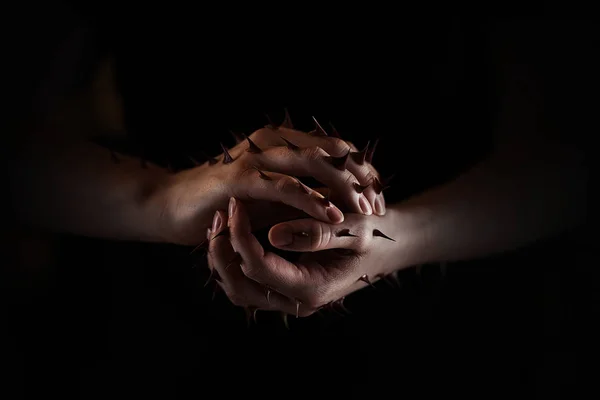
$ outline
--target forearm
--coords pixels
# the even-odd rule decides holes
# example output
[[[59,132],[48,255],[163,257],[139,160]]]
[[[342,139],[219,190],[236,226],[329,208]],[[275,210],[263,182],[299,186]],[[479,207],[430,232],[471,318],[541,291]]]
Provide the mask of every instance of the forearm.
[[[168,232],[165,228],[163,213],[167,200],[164,194],[169,184],[168,174],[162,169],[152,165],[142,168],[138,159],[118,155],[118,161],[111,156],[108,150],[85,140],[62,139],[54,137],[42,140],[31,140],[29,144],[21,146],[14,158],[10,175],[12,200],[17,219],[22,223],[49,230],[82,235],[115,239],[154,241],[168,240]]]
[[[513,249],[570,229],[585,221],[587,176],[583,162],[577,153],[558,149],[549,149],[517,161],[508,154],[494,156],[452,182],[431,190],[392,207],[391,211],[402,243],[406,243],[404,259],[407,266],[431,262],[469,259]]]

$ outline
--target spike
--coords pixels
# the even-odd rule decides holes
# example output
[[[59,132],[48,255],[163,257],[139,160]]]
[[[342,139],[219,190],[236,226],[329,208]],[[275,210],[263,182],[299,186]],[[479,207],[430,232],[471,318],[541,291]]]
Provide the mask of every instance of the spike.
[[[341,137],[339,133],[335,127],[330,121],[329,124],[331,128],[331,136],[337,138],[341,139]]]
[[[190,255],[197,251],[197,250],[202,249],[207,250],[208,248],[208,240],[204,240],[198,245],[190,252]]]
[[[355,162],[359,165],[363,165],[365,161],[365,159],[369,149],[370,141],[368,141],[367,144],[364,149],[358,152],[352,152],[350,156],[353,160]]]
[[[293,234],[294,236],[303,237],[309,237],[310,235],[306,232],[294,232]]]
[[[299,147],[283,137],[281,137],[286,143],[287,147],[291,150],[299,150]]]
[[[328,136],[327,132],[323,129],[315,117],[314,116],[312,117],[315,123],[315,129],[309,132],[309,135],[314,136]]]
[[[249,306],[245,307],[246,318],[248,327],[250,326],[252,319],[256,325],[257,319],[256,315],[258,310],[258,308],[253,306]]]
[[[307,187],[297,178],[295,178],[297,182],[299,187],[303,192],[305,194],[310,194],[311,192],[308,187]]]
[[[331,205],[331,204],[328,198],[324,197],[317,197],[317,201],[321,203],[324,207],[330,207]]]
[[[355,235],[350,233],[349,229],[343,229],[339,231],[334,235],[337,237],[358,237]]]
[[[269,304],[270,304],[270,299],[272,291],[272,289],[268,287],[266,289],[266,299]]]
[[[110,150],[109,149],[110,153],[111,159],[113,163],[119,164],[120,163],[120,159],[119,159],[114,151]]]
[[[248,148],[246,151],[253,154],[257,154],[262,153],[262,151],[249,137],[244,134],[243,135],[244,137],[248,142],[249,147]]]
[[[373,285],[368,277],[369,276],[365,274],[358,278],[358,280],[366,283],[372,287],[374,287],[374,285]]]
[[[350,153],[350,149],[344,156],[338,157],[327,156],[326,159],[335,167],[340,170],[344,171],[346,168],[347,161]]]
[[[296,300],[296,315],[295,315],[297,319],[299,316],[299,311],[300,305],[303,303],[297,299]]]
[[[273,122],[269,115],[269,114],[266,113],[264,114],[268,122],[268,123],[265,127],[272,130],[276,129],[276,125]]]
[[[221,230],[221,231],[211,238],[212,241],[218,237],[223,236],[228,236],[229,234],[229,227],[226,227]]]
[[[228,164],[233,162],[234,160],[227,149],[221,142],[220,145],[224,153],[223,162],[223,164]]]
[[[192,162],[194,166],[198,166],[201,165],[197,160],[190,156],[187,156],[188,159]]]
[[[281,312],[282,319],[285,327],[288,331],[290,329],[289,326],[288,322],[287,313],[283,312]]]
[[[289,129],[294,129],[293,122],[292,124],[291,118],[289,112],[287,108],[284,108],[284,119],[280,126],[278,127],[281,127]]]
[[[234,139],[236,144],[237,144],[243,141],[245,136],[242,132],[242,134],[235,132],[231,130],[229,132],[232,136]]]
[[[363,186],[357,183],[353,183],[353,186],[356,192],[360,194],[361,193],[367,188],[369,187],[369,185]]]
[[[377,146],[379,141],[379,138],[377,138],[374,143],[373,145],[367,152],[365,159],[367,162],[372,163],[373,157]]]
[[[373,236],[376,237],[381,237],[392,241],[396,241],[395,240],[382,233],[380,230],[376,229],[374,230],[373,231]]]
[[[218,163],[218,160],[215,158],[210,156],[203,152],[202,153],[202,154],[207,160],[209,164],[210,165],[214,165]]]
[[[338,307],[344,312],[348,314],[350,314],[350,312],[343,304],[345,297],[341,297],[341,298],[333,302],[332,305],[333,307],[337,306]]]
[[[376,193],[379,194],[382,192],[383,188],[383,186],[377,177],[375,177],[374,179],[373,177],[372,184],[373,188]]]
[[[271,181],[273,179],[256,167],[253,167],[254,169],[258,171],[259,175],[260,178],[264,180]]]
[[[214,280],[215,281],[221,281],[220,275],[219,274],[217,270],[213,267],[210,272],[210,274],[204,286],[205,287]]]

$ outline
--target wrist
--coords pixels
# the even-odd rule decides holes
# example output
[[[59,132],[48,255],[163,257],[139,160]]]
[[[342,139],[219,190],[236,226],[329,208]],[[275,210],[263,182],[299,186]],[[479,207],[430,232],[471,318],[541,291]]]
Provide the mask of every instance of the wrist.
[[[407,207],[401,204],[391,205],[386,213],[386,229],[390,232],[389,236],[393,238],[397,244],[390,253],[387,273],[397,270],[425,263],[429,261],[428,256],[428,222],[427,211],[416,207]]]

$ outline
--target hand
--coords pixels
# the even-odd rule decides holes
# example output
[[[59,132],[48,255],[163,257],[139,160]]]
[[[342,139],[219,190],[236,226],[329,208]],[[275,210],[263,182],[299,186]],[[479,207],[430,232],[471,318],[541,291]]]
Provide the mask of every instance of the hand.
[[[311,218],[286,222],[272,227],[269,232],[270,242],[279,249],[302,253],[296,262],[291,262],[272,252],[266,251],[253,234],[245,204],[241,201],[232,198],[229,207],[229,236],[221,235],[210,241],[208,259],[213,277],[220,276],[220,283],[229,298],[235,305],[258,309],[278,310],[307,317],[323,306],[368,285],[402,267],[411,265],[404,250],[411,244],[406,241],[394,241],[397,221],[393,214],[385,217],[347,214],[344,222],[335,225],[322,222]],[[216,229],[223,230],[227,216],[222,210],[215,213]]]
[[[355,151],[354,147],[338,138],[311,134],[281,127],[276,129],[264,128],[255,132],[248,138],[231,149],[197,167],[174,174],[168,185],[164,215],[173,242],[181,244],[198,244],[209,226],[215,210],[226,208],[229,197],[235,197],[248,202],[255,227],[260,223],[265,226],[288,219],[308,216],[331,223],[341,223],[344,218],[342,211],[329,200],[352,212],[370,215],[374,211],[380,215],[385,214],[385,203],[381,190],[374,182],[379,183],[379,175],[368,161],[364,162],[364,154]],[[312,177],[329,188],[327,199],[320,193],[299,182],[295,177]]]

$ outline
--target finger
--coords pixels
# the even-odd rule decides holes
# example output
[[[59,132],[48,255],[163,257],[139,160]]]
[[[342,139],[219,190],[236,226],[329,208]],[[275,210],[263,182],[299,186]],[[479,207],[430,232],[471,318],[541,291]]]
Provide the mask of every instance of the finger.
[[[303,301],[303,288],[312,283],[308,275],[294,264],[272,253],[265,251],[251,231],[250,221],[244,203],[231,197],[229,211],[229,226],[231,243],[236,252],[240,253],[242,260],[241,269],[245,276],[255,281],[274,289],[288,298],[302,302],[299,313],[303,315],[315,311]]]
[[[221,281],[220,285],[231,302],[237,306],[269,310],[277,310],[295,313],[296,309],[296,303],[282,295],[246,277],[241,269],[241,258],[234,250],[227,235],[217,235],[226,228],[227,215],[221,211],[217,211],[213,220],[213,228],[211,232],[215,232],[209,238],[208,262],[210,267],[216,269],[217,275]]]
[[[372,212],[378,215],[385,215],[385,209],[382,205],[381,198],[377,203],[378,196],[371,184],[374,177],[380,178],[378,173],[372,165],[366,158],[371,141],[360,151],[351,143],[335,137],[319,136],[312,136],[300,131],[286,129],[281,132],[283,137],[295,144],[301,148],[320,147],[331,156],[338,157],[342,157],[350,150],[350,156],[346,164],[346,168],[356,179],[356,183],[365,188],[363,193],[371,208]],[[368,215],[366,205],[355,211]],[[323,183],[330,186],[328,182]]]
[[[326,151],[319,147],[311,147],[295,150],[285,146],[271,147],[260,154],[256,155],[256,161],[261,169],[289,175],[305,177],[309,176],[324,184],[344,200],[344,204],[353,212],[369,215],[372,214],[372,207],[364,195],[355,191],[354,183],[358,183],[357,178],[339,162],[347,164],[347,152],[346,158],[334,160]]]
[[[264,172],[258,169],[248,169],[246,173],[250,179],[242,179],[242,185],[237,186],[235,195],[242,197],[249,197],[256,200],[278,201],[303,211],[314,218],[333,223],[339,223],[343,221],[344,216],[340,209],[334,205],[322,195],[304,185],[295,178],[282,174],[271,172]]]
[[[369,238],[368,231],[365,227],[364,220],[361,224],[356,218],[349,217],[343,224],[333,225],[321,222],[311,218],[291,221],[278,224],[271,228],[268,235],[270,243],[274,246],[278,248],[291,251],[312,252],[333,249],[351,249],[358,252],[364,249]]]

